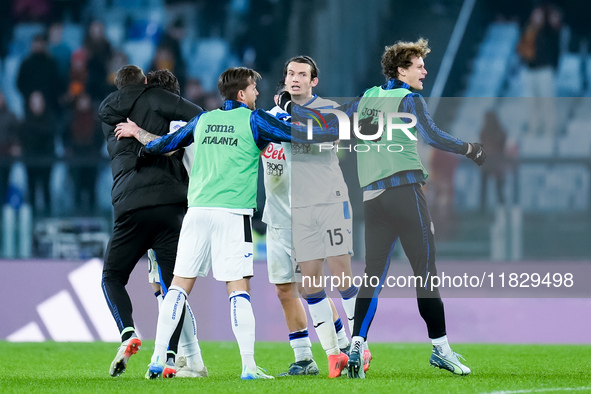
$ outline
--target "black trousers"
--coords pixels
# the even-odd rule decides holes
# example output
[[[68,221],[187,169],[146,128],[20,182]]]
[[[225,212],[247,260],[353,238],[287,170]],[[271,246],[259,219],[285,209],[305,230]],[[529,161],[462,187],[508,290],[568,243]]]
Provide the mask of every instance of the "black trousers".
[[[376,198],[364,202],[366,261],[365,272],[369,279],[373,276],[381,278],[377,287],[372,287],[369,280],[360,288],[356,302],[353,336],[360,336],[366,338],[377,309],[378,298],[387,275],[390,263],[390,256],[396,242],[399,238],[404,251],[412,266],[413,274],[427,280],[427,276],[436,276],[434,232],[431,218],[424,195],[419,184],[412,184],[387,189]],[[419,311],[427,326],[429,338],[436,338],[446,335],[444,309],[437,287],[431,291],[429,286],[417,286],[416,290]]]
[[[167,290],[172,280],[181,225],[186,211],[185,203],[149,207],[127,212],[116,220],[113,233],[107,247],[104,262],[102,282],[102,287],[106,300],[120,332],[127,327],[134,327],[131,301],[126,289],[129,278],[138,261],[150,248],[154,249],[161,272],[161,279]],[[182,319],[171,341],[171,350],[175,351],[182,324]]]

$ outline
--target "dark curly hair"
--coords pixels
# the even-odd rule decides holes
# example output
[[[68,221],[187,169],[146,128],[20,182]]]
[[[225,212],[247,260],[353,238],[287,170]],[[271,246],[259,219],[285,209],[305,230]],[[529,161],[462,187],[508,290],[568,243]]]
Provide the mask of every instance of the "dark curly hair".
[[[382,67],[382,71],[386,79],[393,79],[398,77],[398,67],[407,68],[411,66],[413,57],[420,57],[425,58],[431,50],[428,46],[428,39],[421,38],[415,42],[407,42],[399,41],[391,46],[386,46],[381,61]]]
[[[155,86],[160,87],[173,93],[180,95],[180,86],[178,80],[174,74],[168,69],[163,70],[151,71],[147,74],[147,84],[150,86]]]

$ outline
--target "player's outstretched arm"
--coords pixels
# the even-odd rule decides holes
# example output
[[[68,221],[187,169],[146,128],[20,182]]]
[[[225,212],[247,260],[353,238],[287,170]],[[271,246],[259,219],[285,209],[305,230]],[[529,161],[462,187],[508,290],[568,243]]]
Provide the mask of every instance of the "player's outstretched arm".
[[[142,145],[146,145],[150,142],[160,137],[141,128],[134,122],[131,119],[127,118],[127,122],[123,123],[119,123],[116,127],[115,131],[115,135],[119,141],[122,138],[136,138]]]
[[[116,126],[115,133],[116,137],[131,137],[135,138],[146,147],[139,154],[165,154],[179,149],[189,145],[193,142],[193,132],[200,116],[206,112],[202,112],[185,125],[173,133],[164,135],[159,137],[141,128],[128,118],[127,122],[120,123]]]

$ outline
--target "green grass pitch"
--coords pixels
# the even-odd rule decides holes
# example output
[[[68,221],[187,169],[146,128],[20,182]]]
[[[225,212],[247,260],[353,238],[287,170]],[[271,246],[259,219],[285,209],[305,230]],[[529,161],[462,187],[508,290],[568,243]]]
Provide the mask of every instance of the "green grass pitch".
[[[315,344],[313,350],[321,371],[320,376],[288,377],[265,381],[240,381],[240,358],[237,346],[234,342],[202,342],[201,346],[204,360],[211,376],[200,379],[171,379],[150,381],[143,378],[153,349],[153,341],[144,341],[140,352],[131,358],[126,373],[117,378],[111,378],[108,373],[110,363],[116,352],[117,344],[96,342],[92,343],[16,343],[0,342],[0,357],[2,368],[0,376],[0,393],[218,393],[222,392],[253,393],[273,392],[294,393],[426,393],[554,392],[569,391],[591,393],[591,346],[557,345],[493,345],[455,344],[454,350],[464,355],[467,365],[472,368],[472,375],[464,377],[454,376],[448,372],[430,367],[428,361],[431,349],[429,344],[395,344],[369,343],[374,358],[364,381],[344,378],[328,379],[326,358],[320,346]],[[256,344],[256,362],[274,376],[284,371],[292,361],[293,353],[288,343],[262,342]]]

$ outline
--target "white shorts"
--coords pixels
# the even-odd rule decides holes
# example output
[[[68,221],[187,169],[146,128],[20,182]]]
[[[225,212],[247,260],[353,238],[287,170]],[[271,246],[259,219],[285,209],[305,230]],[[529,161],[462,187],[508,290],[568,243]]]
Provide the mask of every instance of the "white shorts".
[[[185,215],[181,229],[174,272],[175,276],[190,278],[207,275],[212,268],[214,278],[219,281],[234,281],[253,276],[253,252],[251,216],[233,213],[220,209],[214,209],[190,207]]]
[[[292,234],[293,246],[292,257],[298,262],[308,261],[347,254],[353,255],[352,240],[352,210],[348,201],[336,203],[325,204],[299,208],[292,208]]]
[[[291,236],[292,232],[290,228],[279,228],[267,226],[266,240],[267,250],[267,263],[269,282],[275,284],[284,284],[288,283],[301,282],[301,273],[296,264],[291,257]]]

